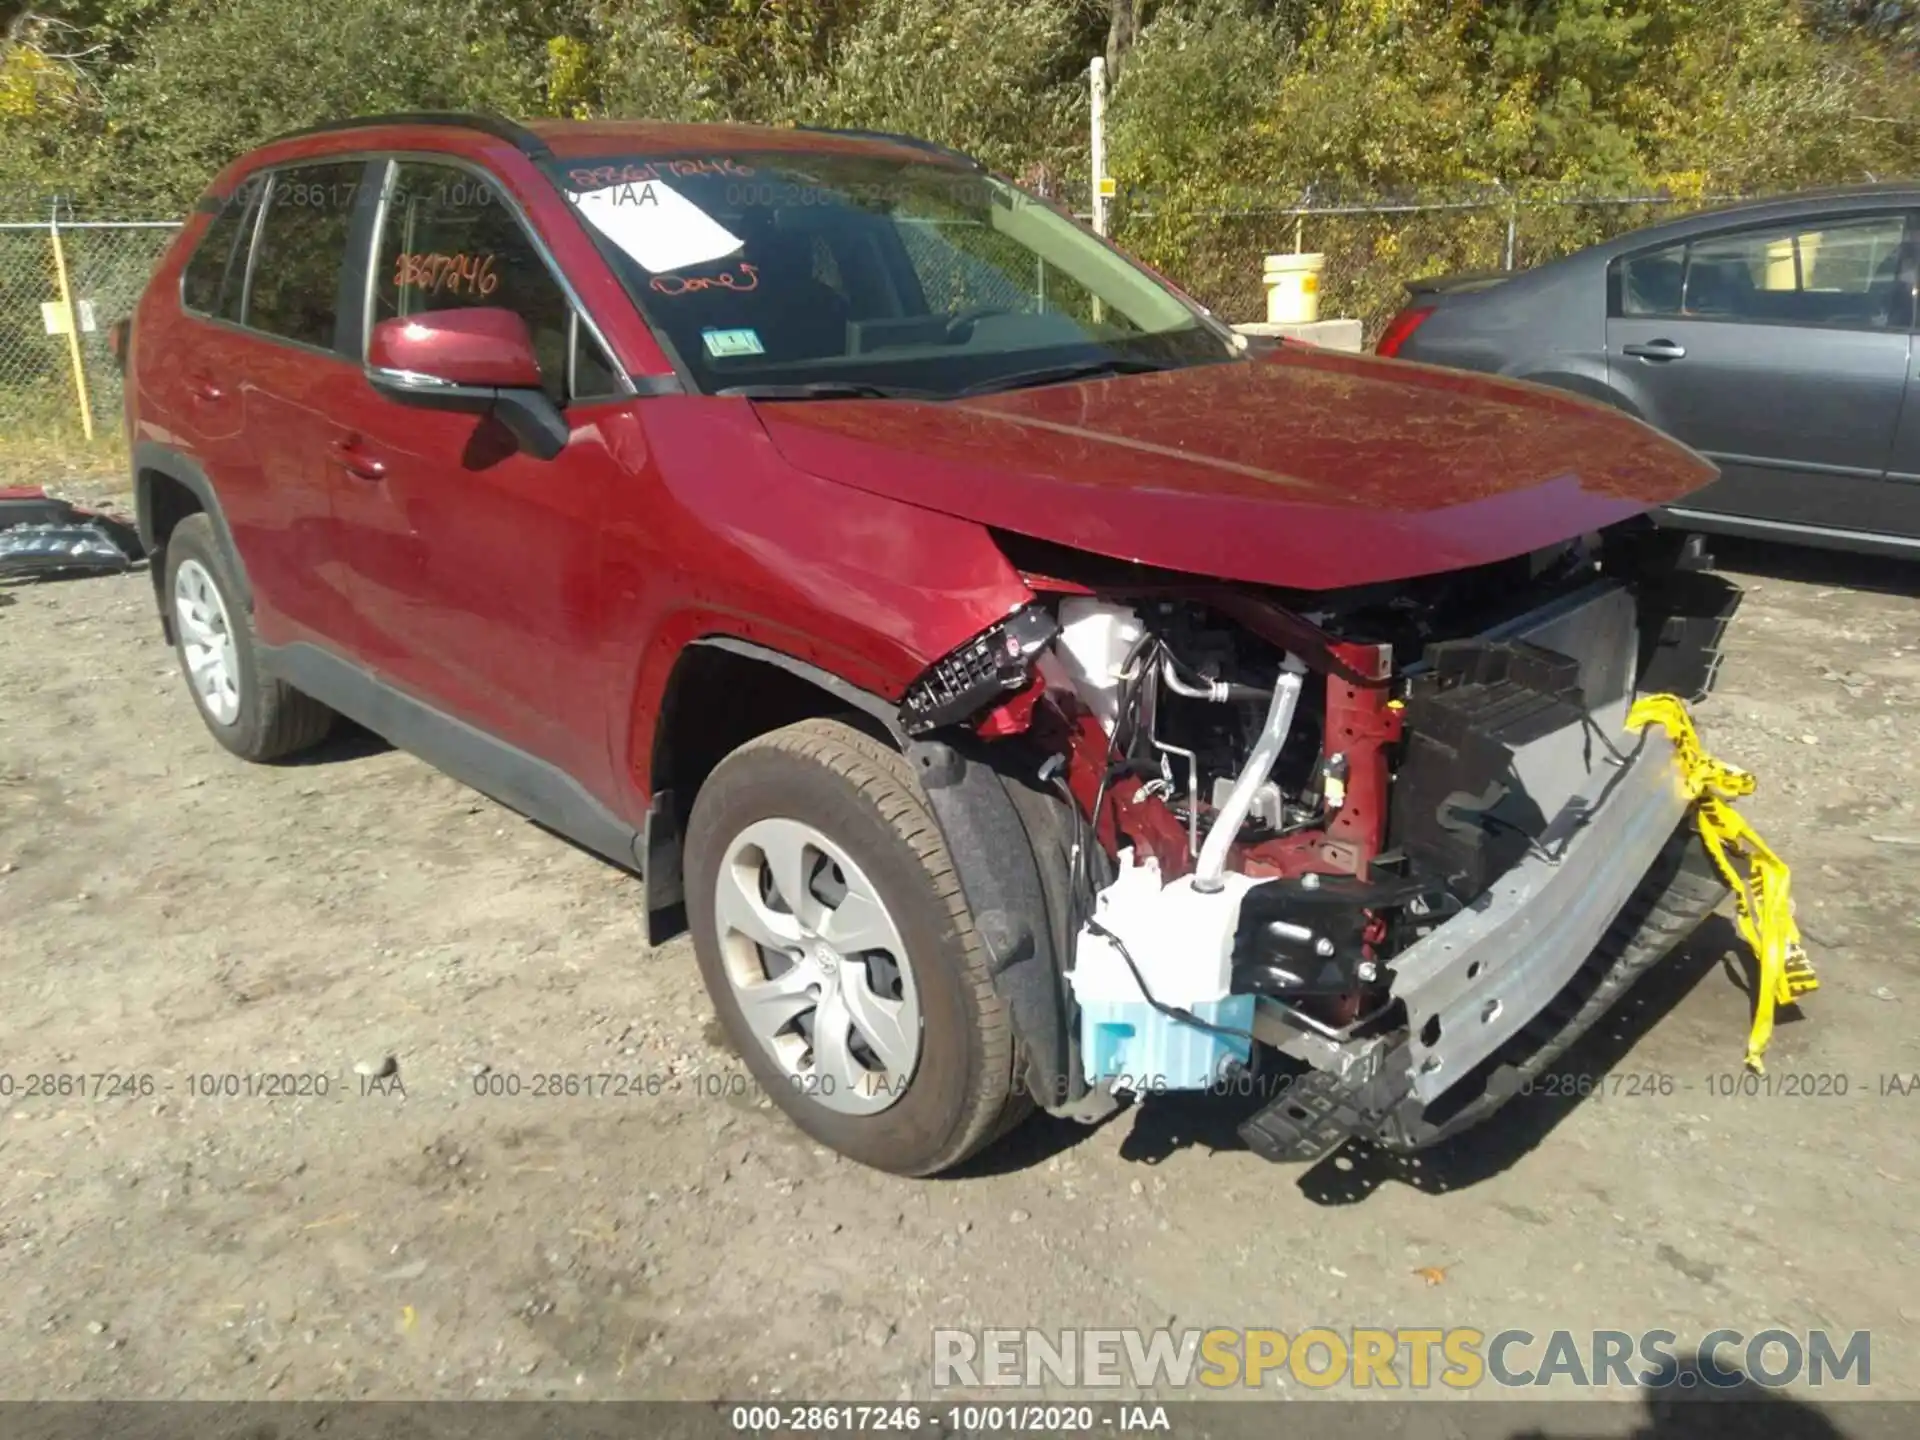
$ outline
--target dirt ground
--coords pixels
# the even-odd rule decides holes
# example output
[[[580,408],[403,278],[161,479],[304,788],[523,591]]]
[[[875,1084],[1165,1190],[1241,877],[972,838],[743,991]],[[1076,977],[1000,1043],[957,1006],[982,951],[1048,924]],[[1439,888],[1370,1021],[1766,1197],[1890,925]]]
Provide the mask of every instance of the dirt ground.
[[[686,941],[648,952],[631,879],[357,731],[307,763],[261,768],[234,762],[205,735],[156,625],[145,574],[0,589],[0,1088],[0,1397],[904,1397],[929,1391],[932,1327],[1385,1325],[1674,1330],[1684,1343],[1718,1327],[1872,1330],[1874,1395],[1920,1397],[1915,1191],[1920,1174],[1920,1098],[1883,1094],[1883,1076],[1920,1072],[1920,804],[1911,726],[1920,708],[1920,568],[1722,545],[1750,594],[1736,621],[1721,692],[1699,712],[1709,748],[1762,777],[1746,812],[1788,860],[1822,988],[1773,1042],[1772,1072],[1847,1076],[1847,1095],[1716,1097],[1708,1077],[1738,1073],[1749,1008],[1731,926],[1716,917],[1562,1067],[1568,1072],[1676,1076],[1676,1094],[1516,1100],[1494,1125],[1410,1163],[1366,1155],[1302,1172],[1267,1165],[1239,1147],[1226,1103],[1153,1102],[1093,1129],[1039,1120],[959,1177],[913,1183],[858,1169],[804,1140],[761,1100],[718,1040]],[[540,1098],[483,1093],[545,1072],[662,1076],[657,1096]],[[327,1076],[324,1097],[206,1096],[196,1076]],[[33,1075],[86,1075],[86,1095],[28,1096]]]

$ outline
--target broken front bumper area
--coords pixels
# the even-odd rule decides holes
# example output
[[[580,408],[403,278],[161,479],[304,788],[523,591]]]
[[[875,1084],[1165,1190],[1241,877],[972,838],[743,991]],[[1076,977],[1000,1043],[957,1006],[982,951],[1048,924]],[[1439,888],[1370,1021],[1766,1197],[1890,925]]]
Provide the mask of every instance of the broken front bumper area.
[[[1690,803],[1672,745],[1663,734],[1649,729],[1620,759],[1601,762],[1573,807],[1580,821],[1564,838],[1532,849],[1473,904],[1391,959],[1392,996],[1404,1006],[1408,1025],[1396,1038],[1343,1039],[1306,1030],[1286,1007],[1262,1002],[1253,1031],[1260,1039],[1315,1067],[1242,1127],[1241,1136],[1255,1152],[1275,1161],[1315,1160],[1355,1135],[1401,1150],[1430,1144],[1485,1118],[1586,1030],[1644,969],[1668,953],[1719,901],[1726,889],[1705,863],[1689,820]]]

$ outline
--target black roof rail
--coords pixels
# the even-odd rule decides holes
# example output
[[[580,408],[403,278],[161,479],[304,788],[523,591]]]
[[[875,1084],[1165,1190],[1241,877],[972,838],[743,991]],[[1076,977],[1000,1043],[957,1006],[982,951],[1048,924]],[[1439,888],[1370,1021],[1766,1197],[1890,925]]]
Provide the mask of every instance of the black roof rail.
[[[530,158],[538,161],[552,159],[552,153],[545,141],[523,126],[499,116],[475,112],[422,111],[388,113],[330,121],[273,137],[270,143],[307,136],[387,125],[428,125],[475,130],[512,144]]]
[[[987,167],[975,157],[949,146],[909,134],[869,129],[803,125],[793,127],[805,132],[837,135],[852,138],[879,141],[907,147],[959,162],[974,170],[984,171]]]

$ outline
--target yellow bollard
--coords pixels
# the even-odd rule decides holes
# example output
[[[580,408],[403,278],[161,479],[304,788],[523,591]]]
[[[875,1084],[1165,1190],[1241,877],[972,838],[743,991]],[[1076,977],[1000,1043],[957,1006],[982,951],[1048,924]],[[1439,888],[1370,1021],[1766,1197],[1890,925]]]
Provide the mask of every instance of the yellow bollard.
[[[59,287],[59,300],[66,317],[66,329],[74,382],[85,438],[90,441],[95,438],[90,401],[80,340],[80,316],[71,288],[58,224],[57,207],[50,219],[50,236]]]

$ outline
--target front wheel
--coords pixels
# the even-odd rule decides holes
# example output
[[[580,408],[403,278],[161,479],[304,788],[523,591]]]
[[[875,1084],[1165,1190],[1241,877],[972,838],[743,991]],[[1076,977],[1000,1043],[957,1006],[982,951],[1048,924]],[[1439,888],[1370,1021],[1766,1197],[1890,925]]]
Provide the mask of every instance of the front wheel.
[[[890,1172],[923,1176],[951,1167],[1004,1133],[1028,1108],[1014,1086],[1015,1038],[944,844],[903,756],[843,722],[812,719],[757,738],[722,761],[696,796],[686,842],[686,902],[701,972],[728,1036],[762,1086],[805,1132],[850,1158]]]

